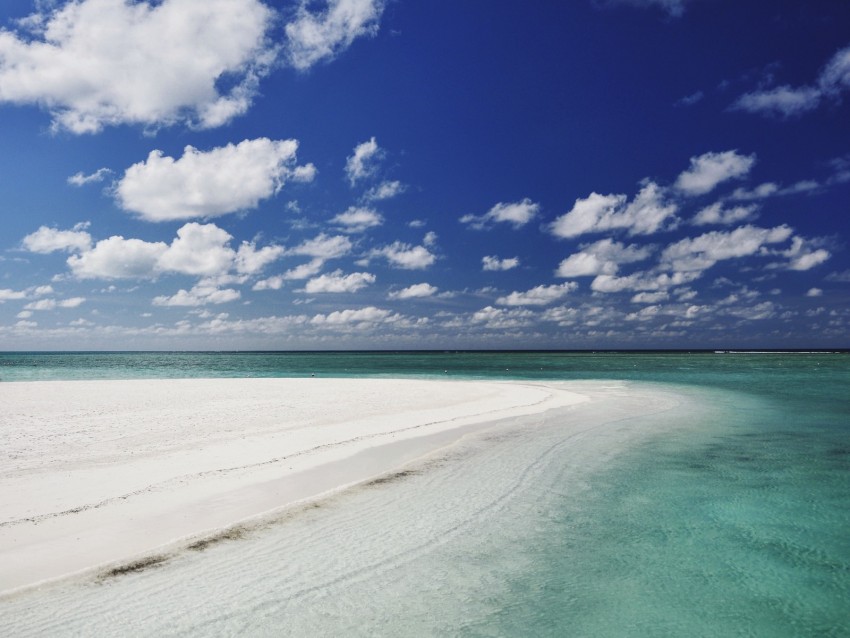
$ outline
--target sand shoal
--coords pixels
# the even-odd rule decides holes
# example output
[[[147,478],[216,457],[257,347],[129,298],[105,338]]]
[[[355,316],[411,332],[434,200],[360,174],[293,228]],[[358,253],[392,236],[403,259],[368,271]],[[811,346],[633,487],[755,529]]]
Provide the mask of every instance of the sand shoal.
[[[133,561],[159,549],[208,536],[237,523],[304,502],[374,478],[453,443],[465,435],[507,419],[525,417],[585,402],[590,398],[566,384],[504,382],[374,379],[220,379],[30,382],[0,384],[0,448],[5,462],[0,467],[0,594]]]

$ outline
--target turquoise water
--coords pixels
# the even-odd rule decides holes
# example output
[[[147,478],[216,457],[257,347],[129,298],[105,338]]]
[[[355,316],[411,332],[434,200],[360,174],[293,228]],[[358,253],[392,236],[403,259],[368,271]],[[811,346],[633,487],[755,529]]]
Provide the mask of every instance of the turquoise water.
[[[838,353],[782,354],[643,353],[136,353],[132,354],[0,354],[0,379],[9,380],[162,377],[293,376],[417,376],[540,379],[612,379],[648,383],[689,399],[684,407],[631,424],[664,433],[635,439],[601,465],[574,471],[585,462],[571,455],[555,429],[520,433],[471,457],[466,466],[457,463],[416,477],[380,498],[373,492],[350,496],[349,511],[341,504],[312,523],[308,516],[249,550],[259,556],[211,553],[181,569],[197,581],[220,561],[227,581],[214,593],[223,602],[215,612],[196,602],[197,617],[182,624],[140,611],[136,634],[161,623],[155,633],[281,635],[646,636],[850,636],[850,356]],[[370,528],[351,528],[347,548],[319,548],[314,553],[347,554],[354,566],[329,580],[319,600],[310,588],[286,590],[298,575],[287,575],[286,553],[307,552],[307,543],[323,538],[321,524],[337,530],[371,507]],[[381,534],[382,552],[411,542],[429,524],[436,529],[420,543],[434,548],[397,553],[417,556],[390,570],[361,567],[370,577],[358,582],[357,556]],[[130,580],[114,588],[129,616],[137,599],[163,612],[185,589],[175,575],[157,603],[163,581],[156,571],[139,576],[139,588],[151,578],[141,597]],[[440,498],[477,503],[480,493],[451,496],[457,485],[469,482],[484,491],[509,483],[513,466],[521,480],[468,521],[455,520],[462,505],[440,518]],[[56,598],[56,609],[96,608],[99,585],[82,592],[94,599]],[[417,522],[400,531],[381,528],[382,517]],[[271,596],[246,604],[247,590]],[[227,561],[238,563],[245,573],[228,572]],[[365,557],[364,566],[391,560]],[[417,497],[410,501],[403,489],[416,490]]]

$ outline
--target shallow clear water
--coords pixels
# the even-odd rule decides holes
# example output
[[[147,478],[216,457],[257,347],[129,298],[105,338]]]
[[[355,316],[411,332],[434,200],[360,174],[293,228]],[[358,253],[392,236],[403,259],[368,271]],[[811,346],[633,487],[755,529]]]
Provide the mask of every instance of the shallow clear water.
[[[504,353],[0,355],[2,379],[155,376],[395,376],[444,375],[486,377],[625,380],[676,396],[677,408],[588,430],[587,436],[566,438],[555,422],[497,431],[482,439],[468,442],[399,481],[356,490],[202,552],[184,552],[159,568],[104,582],[70,584],[0,602],[0,618],[19,635],[287,635],[638,636],[850,636],[850,356],[839,354],[784,355]]]

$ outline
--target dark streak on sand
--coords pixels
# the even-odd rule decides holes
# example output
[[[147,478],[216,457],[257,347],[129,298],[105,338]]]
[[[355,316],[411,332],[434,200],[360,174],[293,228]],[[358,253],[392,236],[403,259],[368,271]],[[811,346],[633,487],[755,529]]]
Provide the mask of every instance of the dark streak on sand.
[[[248,531],[246,527],[235,527],[213,536],[199,540],[187,546],[187,549],[194,551],[204,551],[209,547],[226,541],[243,539]]]
[[[115,567],[100,574],[99,580],[102,581],[132,573],[140,572],[152,568],[159,566],[168,561],[169,557],[165,555],[155,555]]]
[[[402,470],[372,480],[364,484],[367,487],[378,486],[399,481],[409,476],[418,474],[420,472],[413,470]]]

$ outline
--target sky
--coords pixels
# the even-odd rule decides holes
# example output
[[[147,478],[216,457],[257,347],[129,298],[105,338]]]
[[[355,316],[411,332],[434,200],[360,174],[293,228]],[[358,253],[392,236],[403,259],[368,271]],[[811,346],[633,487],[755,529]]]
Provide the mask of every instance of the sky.
[[[0,350],[250,350],[357,349],[850,348],[850,3],[839,0],[581,0],[528,2],[479,0],[5,0],[0,12]]]

